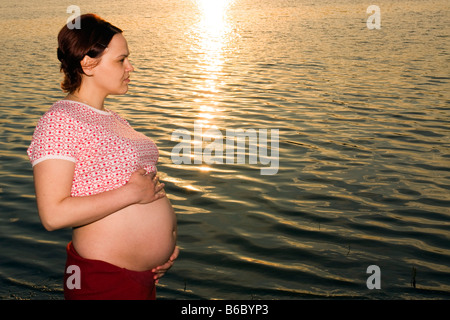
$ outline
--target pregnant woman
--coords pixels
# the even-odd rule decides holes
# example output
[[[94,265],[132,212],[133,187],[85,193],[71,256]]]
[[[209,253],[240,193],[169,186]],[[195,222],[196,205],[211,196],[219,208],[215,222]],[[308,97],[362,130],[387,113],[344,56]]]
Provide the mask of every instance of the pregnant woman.
[[[93,14],[79,16],[81,29],[69,29],[67,25],[62,28],[58,36],[58,56],[64,76],[62,87],[68,94],[64,99],[57,102],[44,114],[37,124],[28,152],[33,168],[37,204],[41,222],[48,231],[68,227],[73,228],[72,239],[67,246],[67,257],[64,282],[64,295],[66,299],[156,299],[155,283],[173,264],[178,255],[176,244],[176,218],[172,207],[156,174],[156,164],[159,153],[154,142],[142,134],[135,131],[123,117],[104,107],[104,100],[109,95],[125,94],[128,90],[128,85],[133,67],[128,59],[129,53],[127,42],[121,30]]]

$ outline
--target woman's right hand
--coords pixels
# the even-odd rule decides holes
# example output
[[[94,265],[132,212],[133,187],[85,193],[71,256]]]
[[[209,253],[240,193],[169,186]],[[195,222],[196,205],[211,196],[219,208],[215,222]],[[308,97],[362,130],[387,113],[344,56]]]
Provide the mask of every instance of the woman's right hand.
[[[157,200],[162,198],[166,195],[164,189],[164,183],[159,183],[159,177],[154,173],[147,173],[145,169],[140,169],[134,172],[133,172],[127,184],[134,187],[134,194],[137,199],[137,203],[142,204],[146,204]]]

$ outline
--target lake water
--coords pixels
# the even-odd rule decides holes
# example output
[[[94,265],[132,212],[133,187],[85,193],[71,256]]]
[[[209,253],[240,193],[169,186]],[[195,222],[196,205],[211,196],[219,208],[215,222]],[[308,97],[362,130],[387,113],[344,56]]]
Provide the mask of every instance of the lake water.
[[[35,203],[31,166],[26,153],[36,122],[46,109],[63,95],[59,87],[61,76],[56,55],[56,35],[70,15],[66,10],[72,3],[80,7],[82,13],[94,12],[123,29],[131,51],[130,58],[136,69],[127,95],[108,99],[108,107],[126,117],[136,129],[153,138],[160,149],[159,172],[178,215],[180,257],[158,286],[159,299],[312,299],[321,298],[392,299],[450,299],[450,99],[449,2],[445,0],[379,0],[381,29],[368,29],[368,2],[352,0],[158,0],[108,1],[0,0],[0,69],[0,299],[62,299],[62,276],[65,259],[65,247],[70,238],[70,230],[47,232],[40,224]],[[279,130],[278,149],[280,166],[275,174],[261,175],[261,169],[268,166],[259,157],[256,163],[176,163],[170,158],[179,141],[172,139],[172,132],[194,132],[194,124],[225,134],[227,130]],[[369,290],[367,268],[373,264],[380,268],[381,289]]]

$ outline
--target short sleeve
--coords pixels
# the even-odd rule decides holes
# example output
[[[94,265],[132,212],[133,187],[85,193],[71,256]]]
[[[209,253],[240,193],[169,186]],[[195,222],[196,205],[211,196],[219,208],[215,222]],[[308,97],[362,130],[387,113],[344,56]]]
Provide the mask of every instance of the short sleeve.
[[[49,111],[42,116],[35,129],[32,140],[27,152],[32,165],[33,166],[47,159],[61,159],[76,162],[76,142],[77,136],[75,130],[75,120],[66,113],[58,111]]]

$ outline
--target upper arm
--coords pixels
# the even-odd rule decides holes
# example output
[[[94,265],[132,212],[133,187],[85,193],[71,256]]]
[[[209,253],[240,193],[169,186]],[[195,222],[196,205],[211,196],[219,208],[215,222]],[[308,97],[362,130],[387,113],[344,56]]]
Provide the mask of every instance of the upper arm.
[[[71,115],[63,109],[51,109],[42,116],[36,126],[31,143],[27,151],[30,160],[33,167],[37,204],[42,223],[47,227],[46,223],[52,216],[58,203],[71,195],[72,182],[75,168],[75,162],[77,158],[78,132],[75,121]]]
[[[71,192],[73,177],[74,175],[75,163],[71,161],[56,159],[50,159],[37,163],[33,168],[34,179],[36,198],[40,217],[43,224],[47,229],[48,221],[52,219],[52,215],[59,214],[54,210],[60,202],[66,198],[71,196]]]

